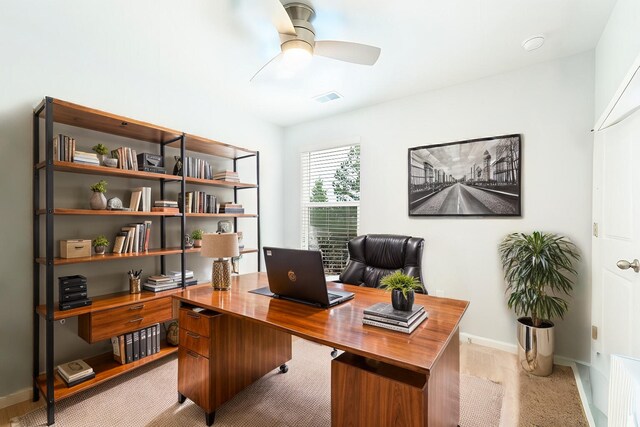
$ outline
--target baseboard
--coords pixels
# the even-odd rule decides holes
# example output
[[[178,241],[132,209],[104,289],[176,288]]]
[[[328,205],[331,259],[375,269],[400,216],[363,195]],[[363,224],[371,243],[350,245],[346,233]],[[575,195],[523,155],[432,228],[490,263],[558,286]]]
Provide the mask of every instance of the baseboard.
[[[0,397],[0,410],[10,406],[27,401],[32,399],[32,388],[26,388],[8,395]]]
[[[460,332],[460,338],[461,342],[466,342],[475,344],[500,350],[513,354],[517,354],[517,346],[514,344],[491,339],[478,336],[466,333]]]
[[[583,409],[584,412],[590,427],[596,427],[595,421],[593,417],[582,380],[579,374],[578,369],[575,362],[570,361],[570,366],[573,372]],[[562,358],[568,361],[570,359]]]

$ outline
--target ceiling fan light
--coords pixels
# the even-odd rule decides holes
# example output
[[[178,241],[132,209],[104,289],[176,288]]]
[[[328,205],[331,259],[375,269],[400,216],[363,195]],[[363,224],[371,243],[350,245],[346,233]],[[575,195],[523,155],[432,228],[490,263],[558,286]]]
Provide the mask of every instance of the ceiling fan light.
[[[285,69],[290,72],[296,72],[305,68],[311,61],[313,54],[313,50],[310,44],[300,40],[292,40],[282,44],[283,57],[282,60],[282,64]]]

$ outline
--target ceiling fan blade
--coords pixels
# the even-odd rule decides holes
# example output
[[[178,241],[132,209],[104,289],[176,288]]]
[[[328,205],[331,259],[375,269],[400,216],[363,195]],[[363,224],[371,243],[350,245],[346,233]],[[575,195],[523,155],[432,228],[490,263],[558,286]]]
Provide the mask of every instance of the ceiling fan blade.
[[[356,43],[341,41],[329,41],[315,41],[314,54],[342,61],[364,65],[374,65],[380,56],[381,49],[373,46]]]
[[[282,51],[281,53],[280,53],[270,60],[264,65],[251,77],[250,82],[253,82],[256,77],[264,70],[270,65],[276,63],[280,60],[283,55]]]
[[[264,13],[269,16],[273,24],[276,28],[279,34],[285,34],[293,36],[296,36],[296,32],[292,22],[282,3],[278,0],[260,0],[255,3],[258,8],[263,9]]]

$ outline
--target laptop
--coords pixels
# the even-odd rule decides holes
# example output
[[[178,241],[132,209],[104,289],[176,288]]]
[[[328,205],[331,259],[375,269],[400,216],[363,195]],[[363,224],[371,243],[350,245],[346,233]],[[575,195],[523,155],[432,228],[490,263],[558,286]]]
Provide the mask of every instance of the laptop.
[[[354,298],[354,293],[336,290],[328,291],[322,260],[322,256],[320,251],[290,249],[270,247],[263,247],[269,285],[269,289],[274,297],[326,308],[331,307]]]

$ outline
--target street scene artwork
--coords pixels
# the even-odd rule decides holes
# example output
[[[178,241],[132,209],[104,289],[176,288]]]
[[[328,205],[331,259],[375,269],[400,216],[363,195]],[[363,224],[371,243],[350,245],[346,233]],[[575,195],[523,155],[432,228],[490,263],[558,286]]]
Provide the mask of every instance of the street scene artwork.
[[[521,216],[521,187],[520,183],[521,141],[520,134],[501,136],[410,148],[409,153],[409,216]]]

